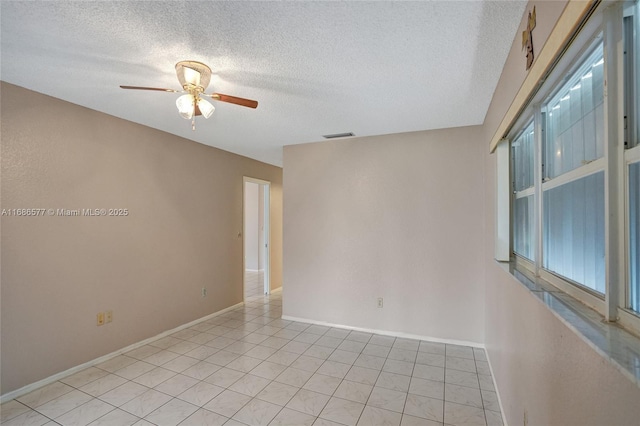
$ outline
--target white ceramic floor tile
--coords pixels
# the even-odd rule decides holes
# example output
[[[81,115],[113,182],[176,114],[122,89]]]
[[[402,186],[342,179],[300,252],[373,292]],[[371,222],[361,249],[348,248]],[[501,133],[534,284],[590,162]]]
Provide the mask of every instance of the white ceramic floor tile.
[[[363,411],[358,422],[358,426],[399,426],[401,421],[402,416],[400,413],[382,409],[370,406],[366,406]]]
[[[446,356],[446,368],[451,369],[469,372],[476,373],[476,364],[475,360],[471,359],[450,356]]]
[[[325,419],[321,418],[317,418],[315,422],[314,421],[313,426],[344,426],[344,425]]]
[[[196,358],[193,358],[189,356],[179,355],[179,356],[166,363],[162,365],[162,368],[172,371],[176,373],[180,373],[193,366],[199,362],[200,360]],[[204,348],[211,349],[204,346],[200,348]]]
[[[203,406],[215,397],[224,391],[224,388],[205,382],[200,382],[177,396],[178,398],[196,406],[199,407]]]
[[[338,362],[350,365],[354,364],[360,353],[346,351],[340,349],[336,349],[329,357],[327,360],[332,361]]]
[[[446,347],[446,356],[451,356],[472,359],[473,361],[474,357],[473,348],[464,346],[447,344]]]
[[[202,361],[190,367],[182,372],[181,374],[191,377],[198,380],[203,380],[222,368],[221,366],[204,361]]]
[[[156,366],[160,366],[180,356],[179,354],[165,350],[160,351],[155,353],[143,359],[143,361]]]
[[[243,355],[238,358],[227,364],[226,368],[237,370],[246,373],[250,372],[252,370],[262,362],[260,359],[252,358],[248,356]]]
[[[250,371],[251,374],[271,380],[275,379],[278,375],[282,373],[287,367],[283,365],[270,362],[271,361],[265,361],[260,364]]]
[[[383,371],[381,372],[375,385],[375,386],[398,391],[407,392],[409,388],[411,377],[407,376]]]
[[[485,390],[481,390],[481,393],[483,404],[484,409],[493,411],[500,412],[500,408],[496,392]]]
[[[104,370],[95,367],[91,367],[86,369],[72,375],[64,378],[60,380],[62,382],[73,387],[78,388],[96,380],[109,374]]]
[[[395,337],[378,335],[374,335],[369,341],[369,343],[378,345],[383,346],[392,347],[395,341]]]
[[[54,419],[91,400],[92,396],[77,390],[73,390],[36,408],[36,410],[45,416]]]
[[[445,385],[444,382],[439,381],[435,381],[417,378],[418,377],[412,377],[409,389],[409,393],[427,397],[439,399],[444,401],[444,389]]]
[[[229,419],[221,415],[205,409],[199,409],[181,423],[180,422],[180,426],[221,426],[226,423]]]
[[[275,380],[275,381],[297,387],[302,387],[313,374],[314,373],[310,372],[289,367],[279,375]]]
[[[367,355],[385,358],[387,357],[391,350],[391,347],[378,345],[374,344],[370,342],[366,345],[362,351],[362,354]]]
[[[3,426],[41,426],[50,421],[50,419],[35,411],[31,410],[17,416],[6,422],[2,422]]]
[[[291,352],[300,355],[304,353],[305,351],[311,347],[311,344],[297,341],[290,341],[290,342],[283,346],[282,349],[284,351]]]
[[[330,356],[334,349],[323,346],[315,345],[315,344],[305,351],[304,355],[305,355],[325,360]]]
[[[396,360],[409,362],[413,363],[415,362],[418,351],[416,350],[400,349],[402,348],[393,347],[389,353],[387,358]]]
[[[162,350],[162,349],[157,347],[148,345],[145,345],[138,348],[132,350],[124,354],[125,356],[139,360],[149,357],[149,356]]]
[[[104,394],[99,396],[100,399],[114,406],[118,407],[135,398],[149,390],[149,389],[139,384],[132,382],[128,382],[120,386],[109,391]]]
[[[225,366],[240,356],[238,354],[224,350],[220,350],[204,360],[204,361],[221,366]]]
[[[498,412],[491,411],[489,410],[485,410],[485,418],[487,422],[487,426],[503,426],[503,422],[501,414]]]
[[[1,421],[3,425],[55,425],[50,419],[28,407],[36,407],[54,417],[62,425],[123,426],[177,425],[192,426],[316,425],[321,426],[382,425],[397,426],[476,425],[503,426],[500,410],[485,352],[477,348],[386,336],[282,320],[282,294],[262,295],[261,284],[251,281],[244,305],[101,363],[3,405]]]
[[[296,411],[287,408],[283,408],[268,426],[309,426],[313,425],[317,417]]]
[[[89,424],[89,426],[129,426],[135,423],[141,419],[127,412],[120,409],[114,409],[107,414],[97,419]]]
[[[300,333],[295,337],[292,339],[295,341],[312,344],[313,346],[321,336],[317,334],[311,333],[305,331]]]
[[[446,384],[451,384],[479,389],[479,384],[478,375],[474,373],[465,372],[457,370],[452,370],[446,369],[445,380]]]
[[[98,399],[93,399],[80,406],[55,419],[56,422],[64,426],[84,426],[112,411],[116,408],[115,407]]]
[[[367,404],[375,407],[402,413],[405,406],[405,402],[407,397],[407,393],[378,387],[374,387],[368,400]]]
[[[330,398],[330,396],[304,389],[301,389],[289,402],[287,405],[288,408],[305,413],[310,415],[317,416],[320,414]]]
[[[354,365],[349,371],[345,377],[345,380],[347,380],[365,384],[370,385],[374,385],[379,377],[380,371],[376,369],[371,369]]]
[[[27,412],[31,411],[31,409],[25,405],[15,400],[11,400],[11,401],[4,403],[0,406],[0,424]]]
[[[254,358],[264,361],[276,352],[277,352],[277,349],[271,348],[264,346],[258,345],[245,353],[245,355]]]
[[[123,355],[119,355],[97,365],[97,367],[104,370],[112,373],[115,371],[125,367],[136,362],[136,359],[128,356]]]
[[[445,369],[440,367],[430,366],[432,365],[415,364],[413,372],[413,377],[430,380],[439,381],[445,381]]]
[[[443,401],[438,399],[430,398],[413,394],[408,394],[404,410],[404,413],[412,416],[419,417],[438,422],[443,422]]]
[[[145,420],[159,426],[175,426],[187,418],[199,409],[199,408],[180,399],[172,399],[172,400],[156,409],[145,417]]]
[[[80,390],[86,393],[95,397],[99,396],[127,382],[127,380],[119,376],[112,374],[108,374],[108,375],[87,384],[81,387],[80,386]]]
[[[225,368],[221,368],[206,378],[205,377],[204,381],[224,388],[228,387],[244,376],[246,374],[239,371]]]
[[[31,408],[35,408],[48,402],[73,390],[72,387],[61,382],[55,382],[35,390],[16,399],[20,402]]]
[[[346,380],[343,380],[339,386],[336,390],[333,396],[340,398],[345,399],[356,402],[362,403],[366,403],[373,389],[373,386]]]
[[[408,415],[403,413],[401,424],[401,426],[442,426],[443,424],[442,422],[438,422],[418,417]]]
[[[419,347],[420,342],[418,340],[401,338],[396,338],[396,339],[393,345],[393,348],[405,349],[406,350],[416,351],[420,348]]]
[[[452,402],[445,401],[444,410],[444,423],[459,426],[486,426],[484,410],[466,405],[457,404]]]
[[[203,407],[204,408],[230,418],[246,404],[251,400],[251,397],[230,390],[226,390],[217,396]]]
[[[257,398],[277,405],[284,406],[289,402],[294,395],[298,392],[299,388],[285,384],[276,382],[272,382],[266,386],[256,397]]]
[[[317,371],[317,373],[333,377],[340,378],[344,378],[351,368],[351,365],[333,361],[327,360],[322,365]]]
[[[122,405],[120,408],[138,417],[144,417],[152,412],[172,399],[172,397],[166,394],[151,389]]]
[[[319,374],[314,374],[303,386],[304,389],[310,390],[331,396],[335,391],[340,384],[342,380],[338,378],[333,377]]]
[[[357,331],[351,331],[350,334],[344,339],[348,340],[360,342],[365,344],[370,340],[373,335],[372,333],[361,332]]]
[[[416,360],[416,363],[419,364],[429,365],[443,368],[445,365],[445,356],[443,355],[434,354],[426,352],[418,352]]]
[[[425,341],[421,341],[418,350],[421,352],[430,353],[440,355],[445,355],[445,344],[443,343],[429,342]]]
[[[134,363],[114,372],[117,375],[129,380],[133,379],[156,368],[156,366],[142,361],[138,361]]]
[[[411,376],[414,368],[414,363],[389,359],[387,359],[382,369],[383,371],[410,376]]]
[[[173,371],[165,369],[161,367],[156,367],[156,368],[133,379],[133,381],[147,387],[152,388],[160,384],[176,375],[177,373]]]
[[[229,387],[230,390],[247,395],[251,397],[254,397],[267,386],[270,382],[269,380],[256,376],[249,374],[247,374],[230,386]]]
[[[356,425],[365,406],[362,404],[333,397],[332,397],[327,404],[319,416],[322,418],[349,426],[354,426]]]
[[[341,339],[335,338],[324,335],[321,338],[317,340],[315,344],[321,346],[323,346],[335,349],[344,341]]]
[[[198,383],[199,381],[190,377],[178,374],[160,384],[154,388],[159,391],[170,395],[175,397],[179,395]]]
[[[483,403],[480,391],[479,389],[455,385],[446,382],[445,387],[445,401],[472,406],[478,408],[483,408]]]
[[[294,361],[298,359],[300,355],[298,354],[281,350],[279,350],[276,352],[267,359],[267,361],[279,364],[286,366],[290,366]]]
[[[305,355],[302,355],[296,359],[291,365],[291,367],[307,371],[314,372],[322,365],[324,361],[320,359]]]
[[[282,407],[268,402],[256,399],[253,399],[248,403],[233,416],[233,419],[252,426],[267,426],[275,417],[280,411]]]

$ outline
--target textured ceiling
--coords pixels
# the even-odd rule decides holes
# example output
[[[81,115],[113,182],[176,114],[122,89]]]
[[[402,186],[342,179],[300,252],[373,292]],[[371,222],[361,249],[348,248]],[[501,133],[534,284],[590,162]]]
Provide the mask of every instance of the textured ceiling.
[[[1,80],[212,146],[277,165],[282,165],[282,146],[323,140],[322,135],[349,132],[364,136],[481,124],[526,6],[525,1],[247,2],[148,1],[70,2],[1,1]],[[180,60],[196,60],[208,64],[215,72],[208,90],[258,100],[260,106],[255,110],[215,101],[216,111],[210,119],[198,118],[193,132],[189,121],[180,117],[175,106],[176,93],[121,90],[118,85],[150,86],[180,89],[173,66]]]

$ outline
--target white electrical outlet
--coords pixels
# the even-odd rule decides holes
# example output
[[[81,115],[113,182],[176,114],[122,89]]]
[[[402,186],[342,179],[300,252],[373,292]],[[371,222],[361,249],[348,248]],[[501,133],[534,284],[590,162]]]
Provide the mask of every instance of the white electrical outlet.
[[[377,307],[379,308],[383,308],[383,298],[381,297],[377,299]]]
[[[207,290],[204,286],[201,291],[201,297],[203,298],[207,296]]]

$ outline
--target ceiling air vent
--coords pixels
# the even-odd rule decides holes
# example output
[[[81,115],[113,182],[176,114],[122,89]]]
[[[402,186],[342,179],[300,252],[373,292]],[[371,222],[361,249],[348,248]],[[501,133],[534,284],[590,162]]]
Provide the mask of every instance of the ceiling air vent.
[[[350,132],[346,133],[342,133],[336,134],[324,135],[322,136],[326,139],[343,138],[346,137],[350,137],[355,136],[354,133]]]

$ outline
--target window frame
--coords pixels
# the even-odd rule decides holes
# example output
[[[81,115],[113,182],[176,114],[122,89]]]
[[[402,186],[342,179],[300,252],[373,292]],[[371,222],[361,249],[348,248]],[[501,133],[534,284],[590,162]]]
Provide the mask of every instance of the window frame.
[[[640,312],[629,310],[631,283],[629,268],[630,263],[629,190],[629,165],[640,160],[640,140],[632,149],[625,149],[624,138],[625,84],[628,90],[629,82],[623,80],[624,55],[621,41],[624,36],[623,19],[631,1],[601,4],[576,36],[574,40],[558,60],[554,67],[531,100],[514,121],[506,139],[513,142],[527,128],[533,116],[534,128],[534,232],[532,244],[535,248],[532,261],[514,251],[514,210],[516,198],[514,176],[510,172],[510,206],[511,260],[515,265],[528,271],[597,311],[609,321],[615,321],[636,332],[640,332]],[[604,197],[605,207],[605,295],[543,268],[543,192],[600,171],[604,171],[605,181]],[[600,158],[557,176],[546,182],[542,182],[543,107],[554,98],[568,80],[593,51],[600,37],[603,45],[604,57],[604,155]],[[633,42],[640,46],[640,0],[635,0],[635,9]],[[640,91],[635,80],[633,108],[637,114],[640,107]],[[640,76],[640,56],[636,47],[633,62],[634,77]],[[640,136],[640,117],[634,114],[635,140]],[[508,163],[513,164],[511,147]]]

